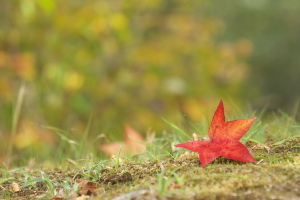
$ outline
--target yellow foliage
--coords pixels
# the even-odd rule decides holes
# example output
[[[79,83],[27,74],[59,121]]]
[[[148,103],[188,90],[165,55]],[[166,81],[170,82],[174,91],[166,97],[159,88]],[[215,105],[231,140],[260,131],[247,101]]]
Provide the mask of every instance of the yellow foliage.
[[[10,19],[0,31],[0,92],[6,96],[4,103],[5,116],[9,116],[15,101],[12,97],[16,95],[16,90],[23,81],[27,82],[25,99],[26,105],[22,110],[20,120],[26,119],[36,121],[42,116],[48,123],[57,127],[76,128],[78,133],[83,132],[91,112],[99,123],[91,128],[91,134],[97,134],[100,127],[104,129],[108,126],[107,121],[117,127],[123,122],[152,128],[160,134],[164,129],[160,117],[173,118],[180,111],[187,114],[191,120],[197,121],[203,116],[199,109],[218,102],[220,98],[230,97],[234,100],[239,99],[243,84],[247,78],[247,66],[244,60],[252,53],[252,43],[244,38],[235,42],[216,42],[215,37],[224,27],[223,20],[205,13],[205,7],[208,1],[202,1],[193,3],[185,0],[168,1],[158,0],[132,1],[74,1],[70,0],[37,2],[30,0],[26,2],[16,2],[10,12],[0,12],[2,19]],[[28,125],[21,124],[14,144],[21,149],[41,141],[38,131]],[[4,119],[3,125],[9,130],[10,119]]]
[[[84,82],[84,77],[78,73],[74,71],[70,71],[72,72],[69,72],[65,75],[64,80],[64,87],[68,90],[74,91],[80,89],[82,86]]]
[[[16,137],[14,141],[15,146],[19,149],[23,149],[30,146],[33,149],[38,146],[43,142],[47,142],[47,145],[53,144],[54,141],[53,134],[46,130],[36,126],[32,121],[27,120],[23,120],[20,124]]]
[[[115,13],[110,16],[110,23],[111,27],[117,31],[122,31],[128,27],[128,21],[126,17],[123,13]]]
[[[189,99],[185,99],[183,103],[183,110],[191,120],[196,122],[201,120],[204,116],[205,117],[199,108],[200,108],[201,105],[200,104],[197,100],[190,98]]]

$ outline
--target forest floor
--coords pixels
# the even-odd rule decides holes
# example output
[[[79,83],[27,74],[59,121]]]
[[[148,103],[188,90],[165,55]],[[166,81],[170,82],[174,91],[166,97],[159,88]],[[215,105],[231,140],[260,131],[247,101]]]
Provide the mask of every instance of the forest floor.
[[[256,163],[244,163],[220,157],[204,168],[200,166],[198,154],[187,152],[183,154],[176,159],[170,158],[164,158],[152,161],[138,161],[122,160],[118,158],[117,162],[104,164],[100,162],[93,163],[88,167],[79,168],[75,169],[71,167],[49,169],[33,168],[20,168],[0,171],[0,199],[113,199],[117,200],[138,199],[225,199],[284,199],[292,200],[300,199],[300,137],[294,137],[269,146],[257,144],[247,145],[253,156],[257,161]]]

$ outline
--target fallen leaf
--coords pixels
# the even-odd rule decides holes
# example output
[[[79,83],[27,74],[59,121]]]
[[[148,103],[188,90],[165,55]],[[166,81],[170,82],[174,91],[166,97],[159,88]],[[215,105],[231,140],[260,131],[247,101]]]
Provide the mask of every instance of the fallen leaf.
[[[126,137],[125,142],[128,148],[130,149],[131,153],[136,154],[140,153],[145,150],[146,150],[146,146],[143,144],[140,143],[146,143],[146,141],[139,132],[138,132],[132,128],[128,125],[125,125],[124,130],[125,128],[125,135]]]
[[[142,152],[146,150],[146,146],[143,144],[151,142],[152,141],[154,136],[152,134],[147,140],[143,138],[141,134],[132,128],[128,125],[125,125],[124,128],[125,137],[125,141],[123,142],[117,142],[106,144],[100,146],[100,149],[106,153],[111,157],[117,155],[120,148],[122,146],[121,156],[123,156],[128,153],[133,154],[137,154]]]
[[[90,181],[84,180],[76,180],[77,185],[78,183],[79,192],[78,190],[77,194],[82,195],[91,195],[97,191],[98,189],[98,184]]]
[[[171,185],[167,188],[170,190],[177,190],[182,188],[182,186],[175,184],[173,185]]]
[[[244,162],[256,162],[244,144],[239,141],[243,136],[250,128],[254,121],[255,121],[256,117],[249,119],[242,119],[225,122],[224,108],[222,100],[221,100],[217,109],[213,117],[209,131],[209,136],[210,140],[202,140],[184,143],[178,144],[174,146],[181,147],[189,150],[194,151],[199,153],[199,157],[202,167],[204,167],[220,156],[227,158],[236,160]]]
[[[101,150],[111,157],[115,156],[116,154],[117,156],[118,151],[121,147],[121,145],[123,150],[124,150],[125,143],[123,142],[113,142],[115,143],[110,143],[101,145],[100,148]],[[123,151],[119,154],[122,156],[124,156],[124,151]]]
[[[20,187],[18,183],[16,182],[12,182],[11,187],[12,191],[15,192],[19,192],[20,191]]]

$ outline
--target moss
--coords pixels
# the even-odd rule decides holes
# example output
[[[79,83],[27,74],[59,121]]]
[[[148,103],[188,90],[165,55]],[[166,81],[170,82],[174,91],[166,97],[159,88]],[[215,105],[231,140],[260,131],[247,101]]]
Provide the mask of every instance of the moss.
[[[299,153],[300,151],[300,137],[295,137],[297,138],[288,139],[284,140],[281,144],[277,145],[275,145],[272,147],[272,151],[275,153],[287,154],[288,153]]]
[[[94,173],[95,177],[89,177],[97,180],[99,187],[98,196],[94,199],[110,199],[127,194],[133,198],[147,199],[242,199],[293,199],[300,195],[300,158],[298,149],[294,147],[299,145],[299,137],[286,140],[280,144],[272,146],[269,149],[253,147],[251,150],[253,155],[258,161],[257,163],[244,163],[224,158],[219,158],[204,168],[200,167],[198,155],[194,153],[185,153],[176,160],[169,159],[165,159],[153,161],[140,161],[138,162],[128,161],[122,164],[117,168],[113,166],[108,166],[102,167],[99,173]],[[13,198],[34,195],[45,193],[46,189],[45,185],[37,184],[32,188],[25,188],[19,193],[13,193],[9,191],[10,182],[0,185],[7,190],[0,191],[0,198],[8,197]],[[64,169],[66,170],[47,170],[46,172],[51,180],[58,182],[66,178],[73,179],[82,179],[87,178],[85,170],[81,171]],[[164,169],[164,182],[159,182],[158,175],[162,173],[162,169]],[[163,190],[162,196],[158,195],[159,187],[165,184],[166,190]],[[20,172],[15,172],[14,177],[21,179],[25,176]],[[39,169],[30,173],[34,177],[40,177]]]

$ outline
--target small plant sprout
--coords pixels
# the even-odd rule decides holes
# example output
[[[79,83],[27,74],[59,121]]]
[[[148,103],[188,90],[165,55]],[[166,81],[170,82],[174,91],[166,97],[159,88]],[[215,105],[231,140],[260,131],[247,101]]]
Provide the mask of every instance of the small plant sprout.
[[[53,183],[49,178],[47,174],[42,171],[41,172],[42,178],[37,178],[30,180],[29,181],[24,183],[25,184],[22,184],[21,188],[30,187],[34,187],[36,183],[41,182],[45,183],[46,184],[48,188],[48,193],[47,191],[48,195],[47,196],[51,198],[53,198],[55,195],[55,188]]]
[[[171,175],[167,176],[165,176],[165,169],[162,165],[161,167],[161,171],[157,176],[157,186],[158,194],[160,197],[164,196],[164,195],[172,181],[173,180]]]
[[[119,148],[117,155],[113,158],[112,159],[115,163],[115,168],[118,168],[120,165],[121,158],[121,154],[122,144]]]

